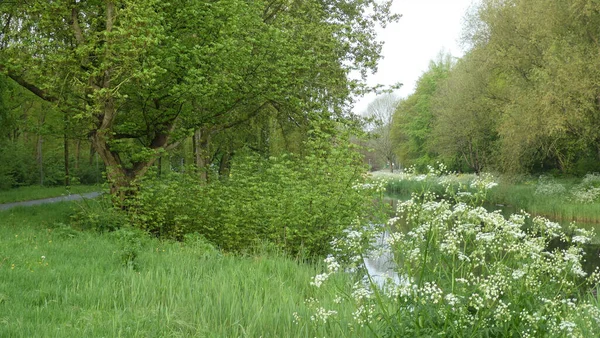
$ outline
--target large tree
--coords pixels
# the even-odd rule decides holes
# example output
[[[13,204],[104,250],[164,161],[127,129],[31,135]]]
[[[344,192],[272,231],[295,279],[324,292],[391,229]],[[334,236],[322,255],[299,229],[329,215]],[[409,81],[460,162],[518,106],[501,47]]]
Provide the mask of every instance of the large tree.
[[[346,75],[356,69],[364,74],[377,66],[381,44],[374,39],[374,27],[397,18],[389,13],[390,1],[304,1],[274,0],[265,1],[119,0],[78,1],[74,0],[24,0],[2,4],[0,47],[0,71],[44,100],[52,102],[72,120],[84,125],[95,149],[106,165],[112,192],[116,193],[144,174],[161,153],[177,145],[179,141],[196,131],[198,144],[207,145],[209,137],[265,115],[274,116],[293,124],[304,126],[309,119],[342,117],[351,103],[350,93],[361,88],[360,81],[350,81]]]
[[[503,86],[503,81],[496,79],[486,66],[486,58],[481,56],[475,50],[464,56],[450,71],[448,78],[441,82],[432,102],[432,113],[435,117],[431,137],[430,147],[437,152],[446,163],[455,163],[460,168],[464,168],[479,173],[485,168],[489,169],[493,161],[498,137],[497,130],[497,122],[499,118],[498,101],[493,98],[500,93]]]

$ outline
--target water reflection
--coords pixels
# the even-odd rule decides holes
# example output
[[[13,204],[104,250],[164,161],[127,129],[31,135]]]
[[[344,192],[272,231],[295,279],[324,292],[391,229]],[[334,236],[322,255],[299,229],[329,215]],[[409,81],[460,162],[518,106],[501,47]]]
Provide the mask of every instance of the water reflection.
[[[392,253],[385,241],[388,233],[386,232],[377,238],[375,245],[379,249],[373,252],[367,257],[364,260],[365,266],[369,274],[374,282],[381,287],[384,285],[385,281],[391,279],[394,283],[399,284],[401,280],[395,270],[395,265]]]

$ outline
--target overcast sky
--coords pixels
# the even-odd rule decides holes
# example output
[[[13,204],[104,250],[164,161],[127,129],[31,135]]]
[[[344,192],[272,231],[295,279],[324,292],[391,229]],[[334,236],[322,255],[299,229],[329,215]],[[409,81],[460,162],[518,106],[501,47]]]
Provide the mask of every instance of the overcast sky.
[[[405,97],[413,92],[415,84],[422,73],[427,70],[430,61],[434,59],[443,50],[457,57],[463,56],[463,50],[458,46],[462,28],[463,17],[473,0],[394,0],[393,11],[403,15],[398,23],[387,26],[385,30],[379,29],[379,39],[385,41],[382,52],[384,59],[380,61],[377,73],[368,77],[368,85],[384,84],[382,85],[392,85],[399,82],[404,86],[395,93],[401,97]],[[354,109],[355,113],[362,114],[375,96],[368,95],[357,100]]]

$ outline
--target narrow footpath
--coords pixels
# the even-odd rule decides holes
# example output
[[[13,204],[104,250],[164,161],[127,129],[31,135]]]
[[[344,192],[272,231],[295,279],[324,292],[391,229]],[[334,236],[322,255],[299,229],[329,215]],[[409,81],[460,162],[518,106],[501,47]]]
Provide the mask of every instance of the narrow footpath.
[[[68,201],[74,201],[86,199],[91,199],[99,196],[103,193],[99,192],[92,192],[88,193],[80,194],[75,194],[50,198],[36,200],[16,202],[3,204],[0,204],[0,211],[6,210],[12,208],[22,206],[30,206]]]

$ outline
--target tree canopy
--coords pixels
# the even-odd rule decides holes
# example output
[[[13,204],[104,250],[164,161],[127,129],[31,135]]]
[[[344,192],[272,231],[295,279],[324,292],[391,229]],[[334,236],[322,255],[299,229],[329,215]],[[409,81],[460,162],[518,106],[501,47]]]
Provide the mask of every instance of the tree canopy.
[[[248,1],[237,0],[209,1],[180,0],[165,2],[156,0],[56,1],[39,0],[4,3],[0,24],[0,71],[42,99],[51,102],[85,133],[106,165],[113,192],[145,173],[162,152],[173,148],[195,131],[201,131],[200,144],[207,146],[206,134],[216,139],[231,130],[247,131],[248,123],[306,126],[314,119],[338,119],[344,117],[352,103],[351,94],[365,89],[362,80],[350,80],[347,75],[354,70],[364,75],[376,69],[382,44],[375,39],[375,28],[398,18],[390,12],[391,1],[290,1],[286,0]]]

